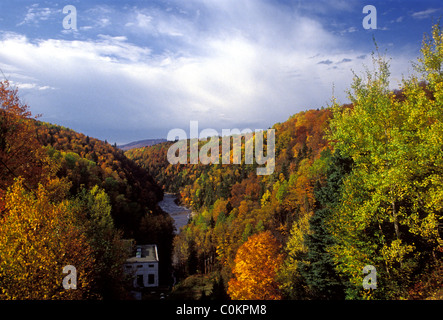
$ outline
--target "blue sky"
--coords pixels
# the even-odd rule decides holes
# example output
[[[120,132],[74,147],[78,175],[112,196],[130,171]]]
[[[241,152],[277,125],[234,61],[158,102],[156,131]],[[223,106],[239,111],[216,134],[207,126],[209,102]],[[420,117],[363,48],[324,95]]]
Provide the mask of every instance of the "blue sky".
[[[299,111],[326,106],[334,92],[340,102],[347,102],[345,91],[352,81],[352,70],[358,73],[371,64],[371,53],[374,49],[373,36],[382,52],[391,58],[391,84],[394,89],[403,76],[412,72],[411,62],[417,59],[424,33],[429,33],[433,24],[443,15],[443,2],[439,0],[420,1],[300,0],[245,0],[98,1],[17,1],[1,0],[0,5],[0,68],[35,114],[42,114],[41,120],[62,125],[96,138],[119,144],[149,138],[165,138],[169,130],[179,127],[189,133],[189,121],[199,121],[199,129],[212,128],[219,132],[223,129],[265,129]],[[377,10],[377,29],[364,30],[362,22],[366,15],[362,11],[365,5],[373,5]],[[77,12],[77,30],[68,30],[63,27],[65,5],[73,5]]]

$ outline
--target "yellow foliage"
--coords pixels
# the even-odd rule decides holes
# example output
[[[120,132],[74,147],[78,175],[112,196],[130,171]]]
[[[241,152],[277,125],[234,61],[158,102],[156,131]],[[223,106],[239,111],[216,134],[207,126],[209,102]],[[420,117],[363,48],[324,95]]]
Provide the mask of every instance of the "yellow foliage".
[[[89,278],[94,262],[91,249],[87,243],[84,236],[74,223],[74,218],[69,209],[67,202],[52,204],[49,200],[48,193],[41,185],[35,195],[24,190],[22,179],[18,179],[9,189],[5,197],[5,210],[1,213],[0,234],[0,286],[2,290],[0,294],[0,299],[79,299],[89,297],[88,292],[90,288]],[[65,290],[62,286],[63,279],[66,275],[62,272],[65,265],[73,265],[77,270],[77,289]]]

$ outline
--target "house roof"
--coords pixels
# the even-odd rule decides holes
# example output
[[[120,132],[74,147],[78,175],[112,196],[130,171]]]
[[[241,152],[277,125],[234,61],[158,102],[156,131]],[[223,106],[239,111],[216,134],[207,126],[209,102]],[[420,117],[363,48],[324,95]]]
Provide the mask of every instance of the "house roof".
[[[159,260],[158,258],[157,247],[154,243],[149,245],[137,245],[135,251],[135,256],[133,256],[127,259],[126,262],[130,263],[151,262],[158,262]]]

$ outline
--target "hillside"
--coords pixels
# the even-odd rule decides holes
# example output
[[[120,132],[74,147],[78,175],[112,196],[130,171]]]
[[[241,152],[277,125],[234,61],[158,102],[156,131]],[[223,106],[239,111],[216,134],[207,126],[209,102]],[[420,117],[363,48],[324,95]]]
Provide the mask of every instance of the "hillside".
[[[46,148],[51,158],[56,159],[60,164],[57,176],[61,178],[66,177],[71,183],[70,194],[74,196],[81,193],[83,189],[89,190],[95,186],[102,188],[110,198],[111,214],[116,228],[123,232],[122,236],[127,239],[131,238],[142,244],[154,243],[158,245],[159,251],[159,257],[163,262],[161,271],[162,277],[166,282],[171,257],[172,247],[173,219],[161,210],[157,203],[163,199],[163,191],[150,174],[124,155],[123,151],[107,143],[63,127],[47,123],[37,122],[37,132],[39,140]]]
[[[333,260],[333,255],[328,250],[338,243],[332,233],[338,231],[347,222],[339,222],[336,231],[325,229],[326,221],[332,221],[332,213],[326,210],[334,200],[339,202],[343,179],[351,175],[353,164],[352,158],[344,157],[329,144],[325,133],[333,116],[334,108],[311,110],[294,115],[285,122],[274,125],[276,132],[276,168],[271,176],[257,176],[254,165],[170,165],[166,158],[167,149],[173,144],[169,142],[151,147],[127,151],[126,155],[140,165],[146,168],[167,191],[177,193],[182,203],[193,208],[198,214],[175,238],[175,256],[179,258],[179,263],[175,266],[177,274],[186,282],[187,276],[206,275],[210,282],[205,284],[211,288],[221,281],[225,290],[233,286],[233,275],[239,262],[239,249],[247,245],[252,236],[270,232],[280,245],[279,252],[286,257],[275,277],[279,294],[273,297],[296,299],[343,299],[351,288],[357,292],[355,298],[366,294],[362,287],[351,285],[339,270],[340,264]],[[416,256],[411,255],[408,263],[415,265],[414,272],[407,280],[400,278],[405,288],[392,287],[376,297],[395,299],[400,295],[405,298],[414,299],[441,295],[435,288],[441,287],[442,268],[439,258],[430,258],[440,256],[442,252],[437,241],[433,247],[418,244],[418,238],[414,238],[416,242]],[[395,232],[386,222],[383,227],[385,238],[390,231],[395,242]],[[352,104],[338,108],[342,110],[354,110]],[[322,272],[324,279],[313,276],[313,272]],[[225,296],[218,290],[212,297],[217,298]],[[400,269],[400,264],[392,267],[391,273]],[[262,299],[261,295],[249,295],[253,299]],[[402,92],[397,91],[398,99],[403,99]],[[441,239],[441,232],[435,236]],[[438,230],[438,222],[433,228]]]
[[[122,151],[104,142],[63,127],[38,121],[32,117],[29,107],[21,103],[17,90],[10,88],[8,81],[0,82],[0,95],[2,103],[0,113],[0,217],[2,221],[0,228],[0,254],[3,262],[0,267],[0,299],[128,299],[127,281],[122,267],[127,255],[127,249],[121,240],[131,238],[140,243],[157,243],[159,250],[159,258],[163,261],[159,273],[167,283],[172,249],[173,220],[156,205],[163,197],[163,192],[149,173],[127,158]],[[74,265],[80,275],[77,290],[63,291],[61,271],[65,265]]]
[[[96,184],[103,188],[111,198],[113,209],[113,217],[117,225],[123,227],[128,237],[136,229],[134,217],[148,211],[158,212],[157,204],[163,197],[163,192],[151,176],[126,157],[122,152],[109,144],[63,127],[47,123],[37,122],[37,132],[39,141],[45,146],[52,158],[60,159],[62,165],[58,172],[59,177],[67,176],[72,183],[70,191],[73,195],[80,192],[81,188],[90,188]]]
[[[166,139],[146,139],[144,140],[136,141],[126,144],[117,146],[118,148],[124,151],[127,151],[131,149],[137,148],[141,148],[155,145],[161,143],[166,142]]]
[[[255,165],[244,165],[244,158],[241,165],[207,165],[199,164],[175,165],[169,164],[166,157],[167,151],[173,142],[164,143],[147,148],[129,150],[125,154],[141,166],[148,170],[166,191],[177,193],[182,203],[193,208],[199,214],[188,226],[183,229],[176,239],[175,255],[181,258],[181,265],[176,266],[184,276],[188,274],[202,273],[209,270],[219,270],[219,276],[224,278],[226,288],[231,274],[237,250],[252,235],[269,229],[281,243],[287,243],[291,233],[291,229],[297,219],[311,215],[314,209],[314,187],[324,179],[324,171],[330,152],[324,133],[332,114],[330,109],[302,111],[291,117],[286,122],[273,125],[276,132],[276,165],[274,173],[268,176],[256,176]]]

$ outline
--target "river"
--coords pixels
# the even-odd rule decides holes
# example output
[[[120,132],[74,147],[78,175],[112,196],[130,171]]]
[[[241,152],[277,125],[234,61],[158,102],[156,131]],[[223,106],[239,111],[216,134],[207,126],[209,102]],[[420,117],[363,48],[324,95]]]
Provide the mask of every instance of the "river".
[[[177,205],[175,202],[176,197],[174,194],[166,193],[165,192],[163,200],[158,203],[162,210],[166,212],[171,215],[175,222],[176,232],[178,233],[181,227],[187,224],[189,218],[192,214],[192,210],[182,206]]]

